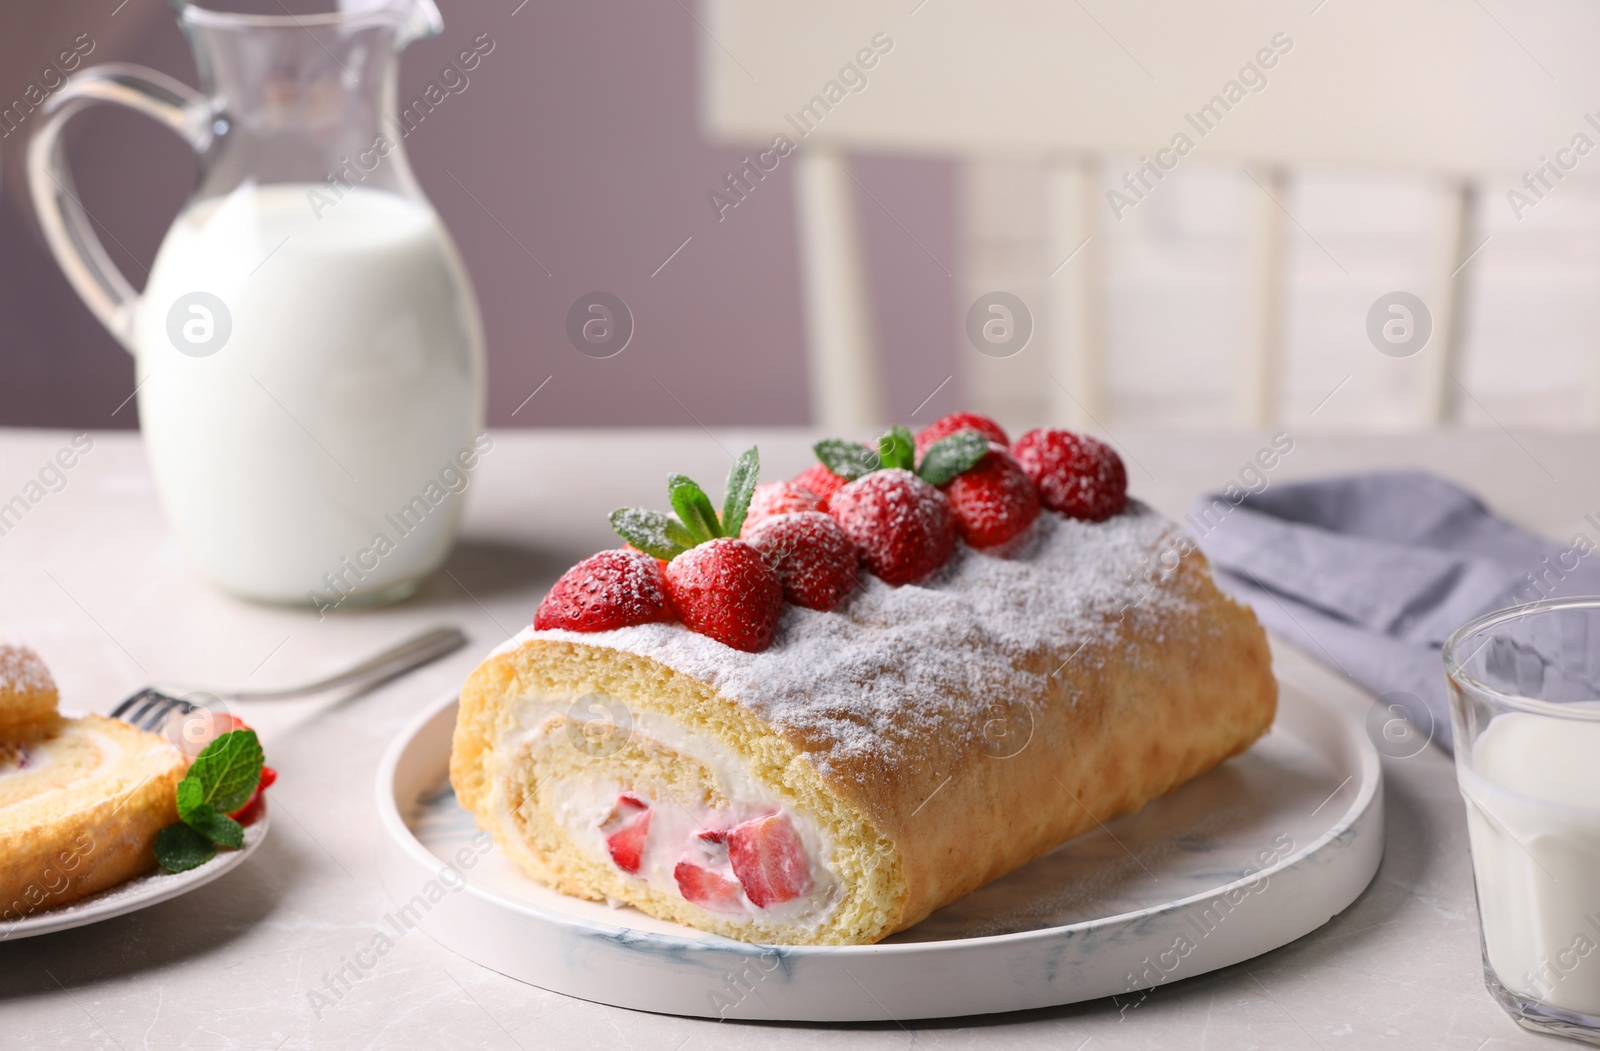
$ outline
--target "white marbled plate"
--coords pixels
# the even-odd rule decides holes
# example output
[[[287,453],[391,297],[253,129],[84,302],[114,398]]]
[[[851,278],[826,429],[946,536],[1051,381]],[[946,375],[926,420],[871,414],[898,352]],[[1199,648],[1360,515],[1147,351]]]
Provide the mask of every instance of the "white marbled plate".
[[[246,828],[243,848],[236,850],[220,850],[213,859],[198,867],[177,874],[159,870],[140,876],[64,906],[40,910],[12,923],[0,922],[0,941],[23,938],[77,927],[133,912],[176,897],[211,882],[244,862],[260,846],[271,824],[267,806],[263,806],[261,815]]]
[[[767,947],[736,942],[620,908],[563,896],[528,879],[495,849],[474,841],[474,819],[458,806],[446,780],[456,699],[444,699],[399,736],[380,766],[377,793],[383,828],[381,870],[399,922],[415,925],[452,950],[516,979],[576,997],[653,1012],[753,1020],[878,1021],[1002,1012],[1068,1003],[1137,991],[1246,960],[1310,933],[1352,902],[1370,882],[1383,853],[1381,766],[1363,727],[1285,683],[1273,730],[1246,753],[1141,809],[1073,841],[877,945],[841,947]]]

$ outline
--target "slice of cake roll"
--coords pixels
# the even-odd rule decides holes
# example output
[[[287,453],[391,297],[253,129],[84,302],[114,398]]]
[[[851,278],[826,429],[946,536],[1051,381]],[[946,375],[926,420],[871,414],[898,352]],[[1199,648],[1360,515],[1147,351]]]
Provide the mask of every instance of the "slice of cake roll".
[[[27,648],[0,645],[0,935],[7,924],[90,895],[157,867],[153,844],[158,831],[177,820],[176,785],[187,769],[186,757],[164,737],[103,716],[64,719],[56,712],[56,687],[42,661]]]
[[[0,645],[0,740],[31,736],[57,720],[58,691],[49,670],[34,651],[24,646]]]
[[[960,544],[941,569],[919,583],[895,587],[863,571],[852,595],[829,613],[786,604],[770,646],[749,653],[670,621],[596,631],[530,630],[494,651],[462,688],[450,770],[459,801],[530,876],[568,894],[629,904],[647,913],[738,939],[787,944],[873,943],[1117,815],[1129,812],[1247,748],[1273,722],[1277,696],[1265,635],[1251,612],[1218,592],[1203,557],[1170,521],[1132,502],[1124,513],[1094,523],[1045,513],[1002,556]]]

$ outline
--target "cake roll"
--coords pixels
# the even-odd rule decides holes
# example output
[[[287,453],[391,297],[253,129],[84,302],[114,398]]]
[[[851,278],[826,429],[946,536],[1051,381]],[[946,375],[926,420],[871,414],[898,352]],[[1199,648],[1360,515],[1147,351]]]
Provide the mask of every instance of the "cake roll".
[[[1273,722],[1277,697],[1265,634],[1252,613],[1217,590],[1203,555],[1169,520],[1135,501],[1125,512],[1095,523],[1046,512],[1003,553],[959,546],[945,565],[921,583],[895,587],[864,573],[851,597],[831,613],[787,605],[771,645],[760,653],[739,651],[675,623],[647,623],[603,631],[527,630],[492,652],[463,685],[449,773],[459,801],[531,877],[569,895],[628,904],[654,916],[745,941],[779,944],[874,943],[1117,815],[1128,813],[1250,746]]]
[[[56,710],[58,690],[38,655],[23,647],[0,647],[0,938],[6,934],[5,925],[91,895],[156,868],[153,844],[160,829],[177,821],[176,787],[188,768],[185,756],[164,737],[103,716],[61,717]]]

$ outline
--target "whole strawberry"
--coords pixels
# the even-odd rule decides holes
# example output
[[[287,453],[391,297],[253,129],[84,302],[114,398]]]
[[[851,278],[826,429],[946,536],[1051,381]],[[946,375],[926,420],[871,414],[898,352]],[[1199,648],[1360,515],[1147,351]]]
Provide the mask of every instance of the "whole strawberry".
[[[1012,450],[1017,462],[1038,487],[1041,502],[1046,506],[1075,518],[1091,521],[1102,521],[1123,511],[1127,503],[1127,478],[1125,466],[1115,451],[1095,438],[1062,429],[1041,428],[1029,432],[1017,440]]]
[[[973,548],[986,548],[1002,544],[1025,532],[1037,518],[1040,508],[1039,494],[1032,481],[1007,451],[997,445],[974,466],[968,469],[944,486],[943,490],[950,502],[959,534]]]
[[[794,478],[790,484],[810,491],[818,497],[818,510],[826,510],[827,504],[832,495],[845,485],[849,480],[834,473],[822,463],[816,463],[809,467]]]
[[[921,581],[949,559],[957,535],[949,502],[939,490],[905,468],[892,468],[871,472],[840,489],[830,501],[828,513],[834,517],[855,544],[868,568],[888,584],[899,585]]]
[[[948,436],[966,430],[977,431],[990,441],[1009,447],[1010,441],[1003,429],[993,419],[974,413],[954,413],[941,418],[915,435],[915,453],[920,459],[931,445]]]
[[[758,652],[769,646],[782,613],[783,589],[778,575],[752,546],[740,540],[725,537],[709,540],[673,558],[665,570],[667,598],[683,623],[693,630],[741,651]]]
[[[748,539],[754,528],[761,521],[784,514],[797,512],[822,511],[823,501],[814,491],[793,481],[781,481],[756,485],[740,535],[744,539]]]
[[[586,558],[567,571],[551,589],[537,610],[533,626],[539,630],[558,628],[582,632],[596,632],[637,624],[670,619],[661,564],[655,559],[636,550],[608,550]]]
[[[699,485],[683,475],[671,475],[667,491],[676,516],[641,508],[624,508],[611,513],[613,529],[645,555],[665,562],[664,583],[667,604],[690,629],[738,649],[754,652],[766,648],[774,635],[782,611],[783,589],[777,574],[756,550],[739,539],[757,484],[759,462],[756,448],[742,454],[729,472],[723,508],[720,515]]]
[[[856,584],[858,554],[854,544],[838,523],[829,515],[815,511],[804,511],[767,518],[746,533],[746,541],[763,556],[779,577],[785,598],[792,603],[823,612],[831,611],[847,596]]]

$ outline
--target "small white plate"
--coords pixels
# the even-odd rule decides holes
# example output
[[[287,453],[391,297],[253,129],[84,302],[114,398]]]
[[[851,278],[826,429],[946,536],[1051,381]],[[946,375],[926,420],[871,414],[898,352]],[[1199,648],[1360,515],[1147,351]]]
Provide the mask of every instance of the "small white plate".
[[[399,735],[380,766],[376,796],[383,830],[380,868],[400,925],[415,926],[467,958],[521,981],[580,998],[652,1012],[752,1020],[877,1021],[993,1013],[1057,1005],[1121,994],[1129,1011],[1143,998],[1138,991],[1250,959],[1313,931],[1356,899],[1376,872],[1384,847],[1382,784],[1378,755],[1362,727],[1285,683],[1274,728],[1246,753],[1096,832],[1084,835],[875,946],[771,947],[736,942],[620,908],[561,895],[530,880],[475,834],[473,818],[458,806],[446,780],[457,701],[447,697]]]
[[[180,873],[169,873],[159,870],[140,876],[64,906],[41,910],[13,923],[0,922],[0,941],[23,938],[77,927],[133,912],[176,897],[212,881],[241,864],[256,850],[267,834],[270,822],[268,808],[264,806],[258,818],[246,828],[243,847],[236,850],[219,850],[217,856],[200,866]]]

